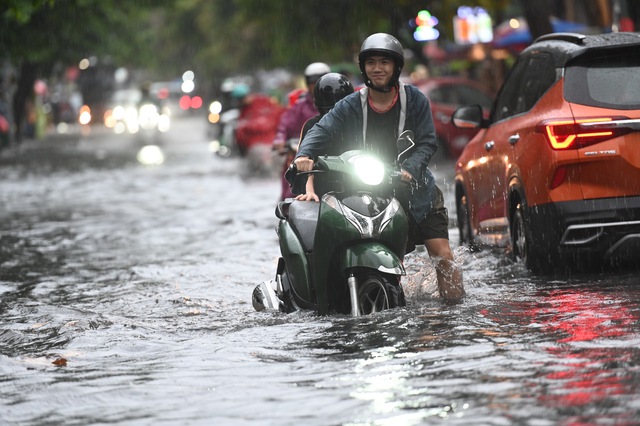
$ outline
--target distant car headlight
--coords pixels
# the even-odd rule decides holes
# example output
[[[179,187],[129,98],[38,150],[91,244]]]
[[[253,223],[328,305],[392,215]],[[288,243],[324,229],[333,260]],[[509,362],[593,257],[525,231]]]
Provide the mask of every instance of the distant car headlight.
[[[125,117],[125,108],[121,106],[117,106],[113,108],[112,115],[114,119],[119,120],[123,120]]]
[[[139,132],[138,112],[135,107],[127,107],[123,109],[123,122],[125,123],[127,131],[132,134]]]
[[[368,155],[357,155],[349,160],[354,166],[356,174],[365,184],[374,186],[382,183],[385,175],[385,167],[384,163],[375,157]]]
[[[115,117],[114,118],[113,110],[110,109],[105,112],[104,117],[104,123],[106,127],[110,128],[114,128],[117,123],[117,121]]]
[[[209,108],[209,112],[212,114],[217,114],[219,115],[222,111],[222,104],[218,101],[214,101],[210,104]]]
[[[140,126],[144,129],[153,129],[157,126],[160,115],[158,109],[155,105],[151,104],[143,104],[140,108],[138,114],[138,122]]]
[[[90,107],[86,105],[83,105],[80,110],[78,120],[80,124],[85,125],[89,124],[91,121],[92,117]]]
[[[169,115],[165,114],[161,114],[159,117],[158,122],[158,130],[161,132],[168,132],[170,128],[170,119]]]
[[[140,116],[153,116],[157,114],[158,114],[158,109],[155,105],[151,104],[144,104],[140,106],[140,110],[139,112]]]

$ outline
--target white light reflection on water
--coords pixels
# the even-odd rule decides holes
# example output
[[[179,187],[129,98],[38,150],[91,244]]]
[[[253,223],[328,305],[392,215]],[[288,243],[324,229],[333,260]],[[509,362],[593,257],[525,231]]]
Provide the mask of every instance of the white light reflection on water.
[[[420,362],[416,360],[418,354],[398,354],[397,347],[386,347],[371,351],[370,358],[359,361],[354,370],[354,377],[358,377],[358,382],[364,382],[358,389],[349,395],[354,398],[368,402],[369,407],[361,422],[357,421],[346,423],[351,426],[370,424],[374,421],[376,425],[417,425],[424,424],[425,419],[434,418],[462,417],[469,404],[463,403],[460,408],[456,402],[442,405],[430,395],[428,388],[416,388],[413,378],[416,371],[421,369]]]
[[[159,146],[153,145],[146,145],[138,151],[137,158],[138,162],[144,165],[161,165],[165,161],[164,154]]]

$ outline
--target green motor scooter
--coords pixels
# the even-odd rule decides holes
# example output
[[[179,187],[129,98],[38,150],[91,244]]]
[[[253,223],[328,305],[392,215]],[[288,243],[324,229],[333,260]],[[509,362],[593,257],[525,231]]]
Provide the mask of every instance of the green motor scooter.
[[[403,261],[408,239],[408,217],[395,195],[397,189],[410,184],[401,181],[400,166],[414,147],[412,131],[404,131],[397,140],[399,154],[394,165],[386,165],[370,153],[358,150],[349,151],[337,156],[324,156],[319,158],[311,172],[295,172],[294,185],[313,173],[315,188],[324,188],[320,202],[288,200],[279,203],[275,211],[279,221],[277,228],[281,252],[274,280],[263,282],[254,289],[252,300],[255,310],[276,309],[286,313],[308,308],[322,315],[333,313],[361,316],[405,305],[405,297],[400,281],[405,272]]]

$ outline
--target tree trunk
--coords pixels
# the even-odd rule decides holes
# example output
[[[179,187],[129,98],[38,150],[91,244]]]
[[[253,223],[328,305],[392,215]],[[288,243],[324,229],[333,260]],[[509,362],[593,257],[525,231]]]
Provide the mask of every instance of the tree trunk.
[[[521,0],[521,2],[531,35],[534,41],[537,37],[553,32],[553,30],[550,19],[550,12],[551,8],[547,1],[543,1]]]
[[[26,116],[26,104],[29,97],[33,95],[33,89],[37,74],[37,69],[36,65],[25,60],[21,65],[17,84],[17,88],[14,94],[13,101],[14,135],[16,142],[21,142],[24,132],[24,127]]]

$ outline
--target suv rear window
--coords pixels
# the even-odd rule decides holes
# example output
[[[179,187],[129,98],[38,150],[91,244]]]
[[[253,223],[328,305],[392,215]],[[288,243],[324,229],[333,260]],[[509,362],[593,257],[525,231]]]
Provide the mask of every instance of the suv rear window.
[[[640,56],[635,50],[622,53],[618,51],[616,55],[607,54],[591,55],[579,58],[568,66],[565,71],[565,99],[570,102],[592,106],[616,109],[640,109]]]

